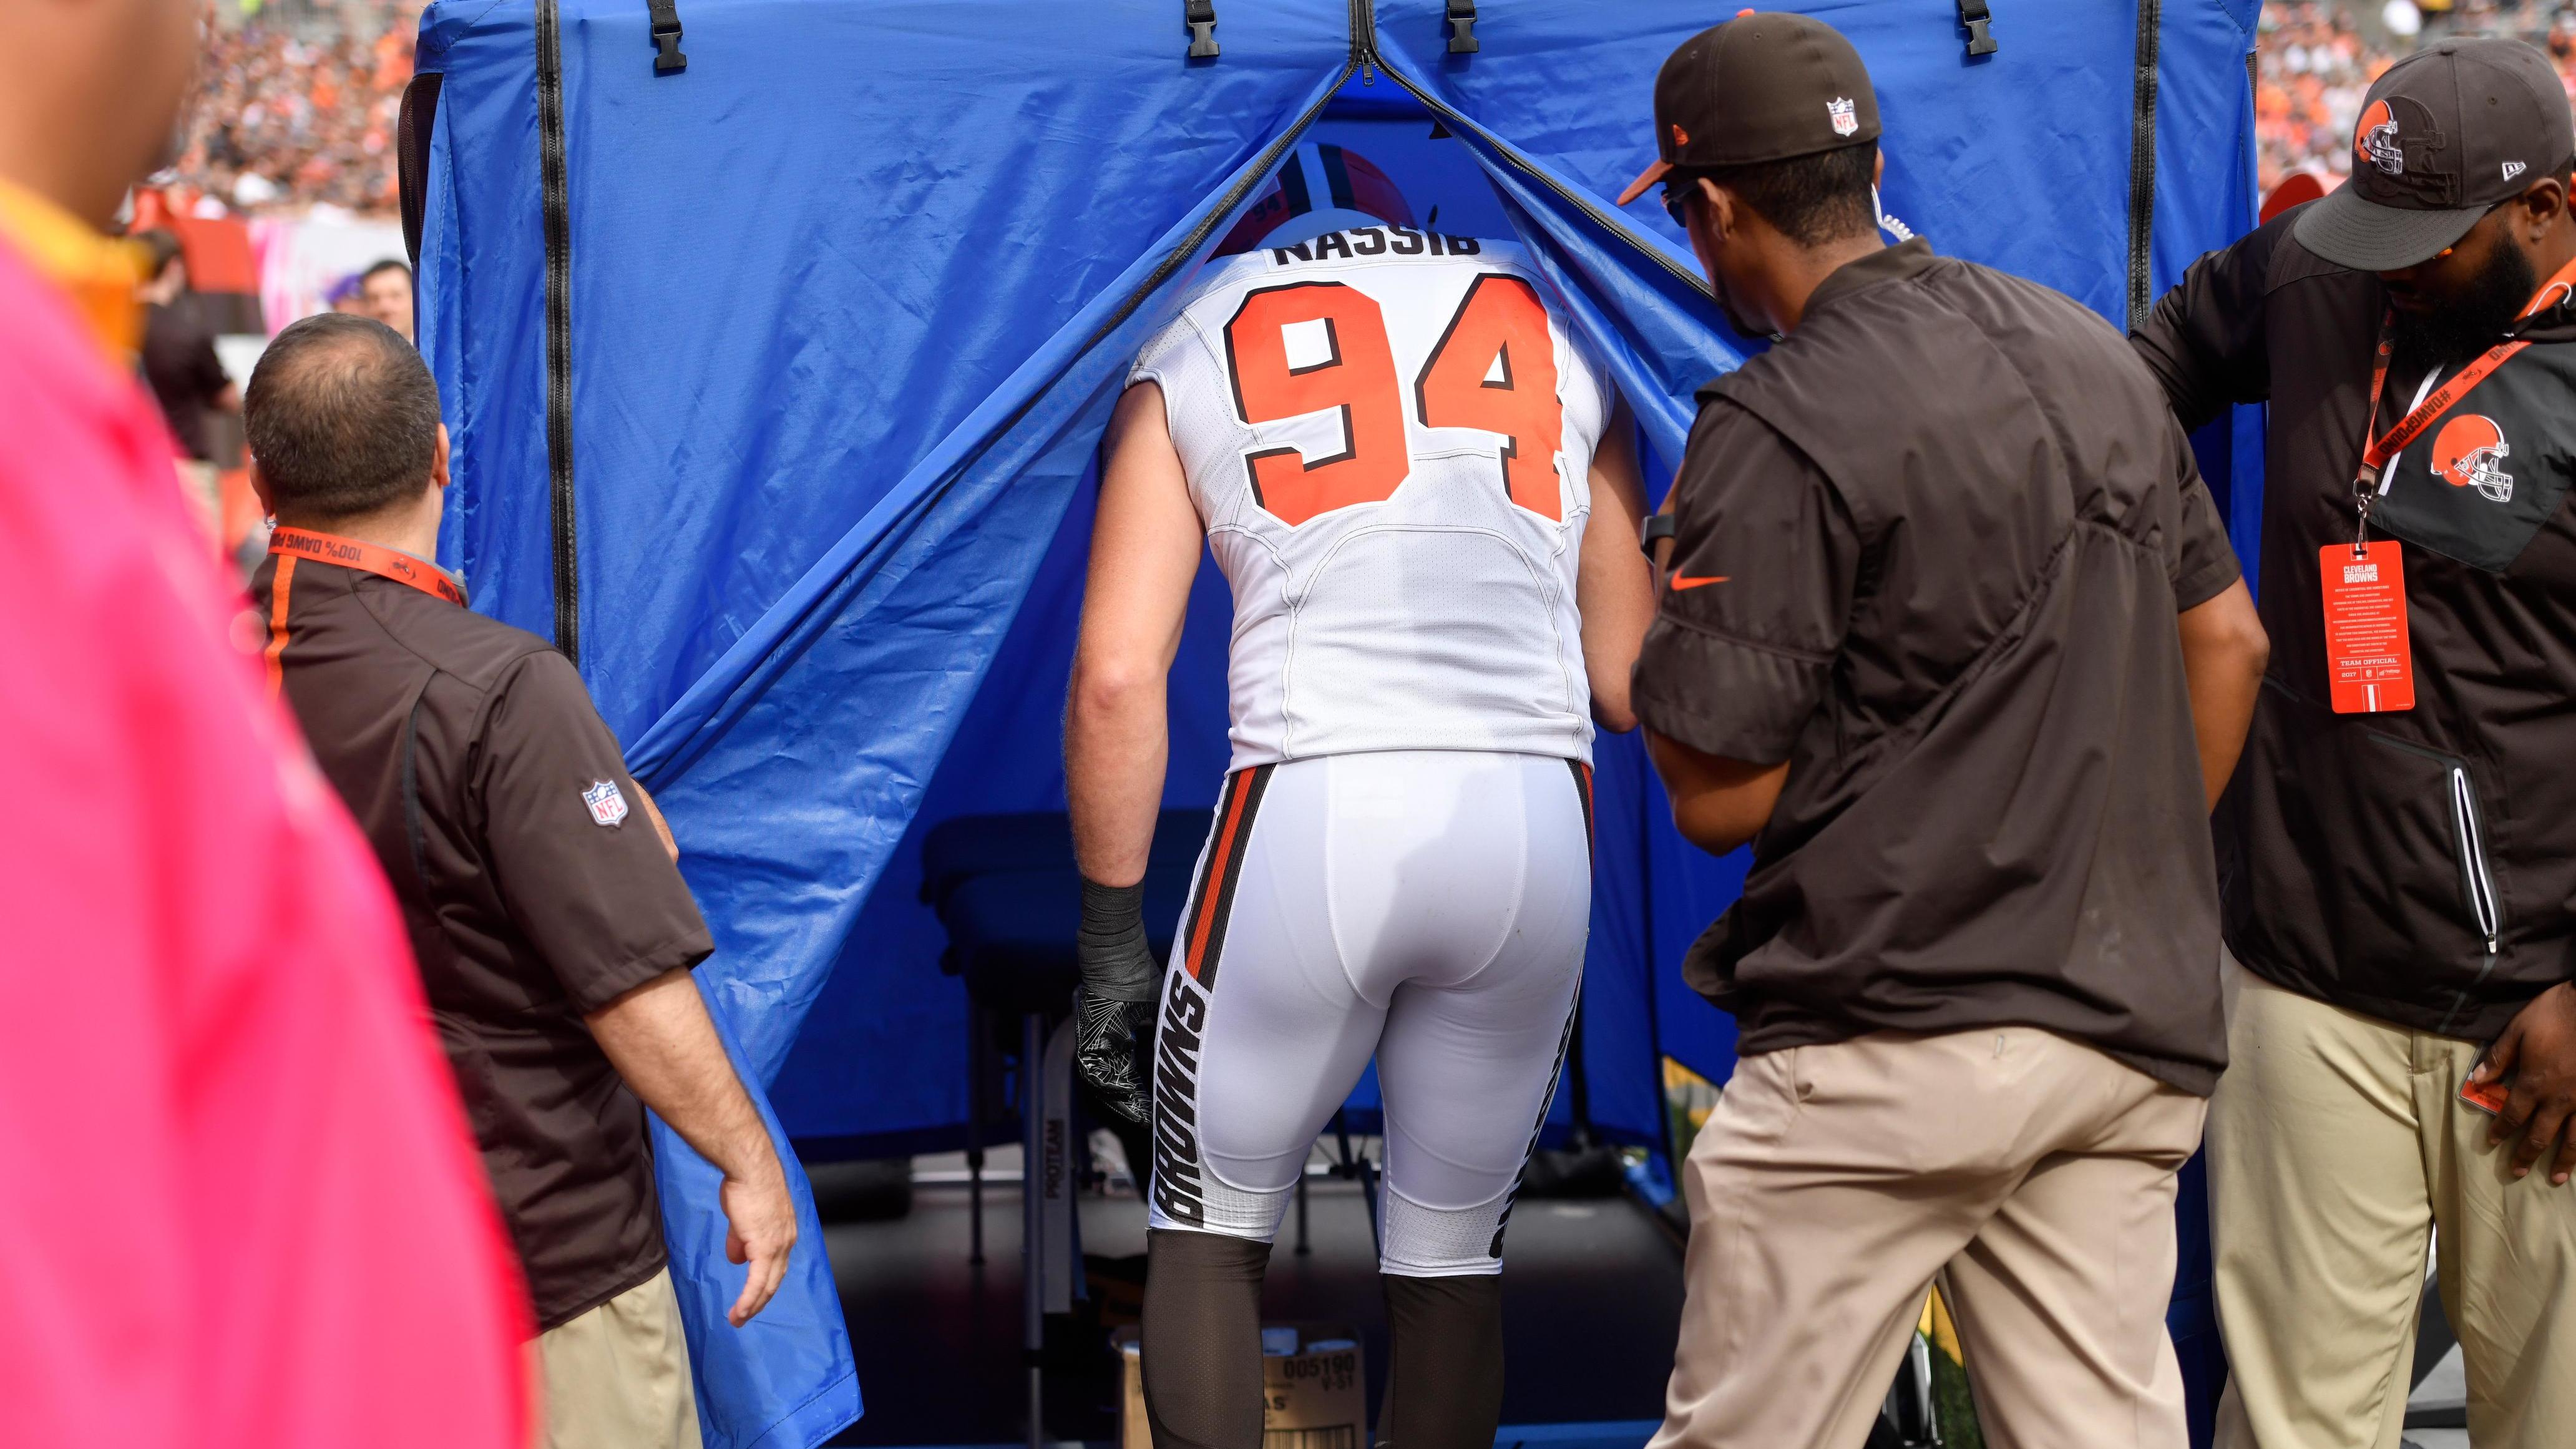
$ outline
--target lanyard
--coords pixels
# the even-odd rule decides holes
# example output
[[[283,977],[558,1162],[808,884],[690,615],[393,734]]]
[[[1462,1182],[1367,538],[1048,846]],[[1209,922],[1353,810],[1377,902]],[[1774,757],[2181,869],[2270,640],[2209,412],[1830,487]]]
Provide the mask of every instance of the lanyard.
[[[2355,547],[2358,551],[2365,541],[2370,503],[2385,467],[2473,388],[2532,343],[2515,339],[2492,347],[2430,395],[2420,392],[2417,401],[2388,432],[2373,439],[2368,430],[2375,425],[2392,354],[2395,313],[2393,306],[2384,312],[2374,357],[2365,426],[2365,447],[2352,489],[2357,513]],[[2547,281],[2517,315],[2518,322],[2576,290],[2576,261],[2569,262]]]
[[[468,602],[463,588],[441,570],[398,550],[338,536],[282,526],[273,531],[269,552],[288,556],[287,563],[298,557],[369,572],[462,606]]]

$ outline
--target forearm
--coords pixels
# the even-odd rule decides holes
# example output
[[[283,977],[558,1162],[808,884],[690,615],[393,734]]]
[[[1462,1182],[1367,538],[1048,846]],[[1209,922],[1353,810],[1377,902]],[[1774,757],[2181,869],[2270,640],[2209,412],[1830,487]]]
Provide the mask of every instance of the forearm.
[[[1088,666],[1077,657],[1065,720],[1067,791],[1078,867],[1086,879],[1108,886],[1130,886],[1141,880],[1148,862],[1168,763],[1167,687],[1163,673],[1149,668]]]
[[[769,1135],[731,1063],[688,970],[669,971],[584,1018],[604,1052],[637,1097],[728,1178],[762,1182],[782,1173]]]
[[[2244,584],[2240,581],[2215,598],[2179,616],[2185,675],[2208,808],[2214,809],[2236,767],[2252,719],[2268,659],[2269,643]]]
[[[1634,427],[1623,404],[1615,411],[1591,470],[1591,511],[1582,543],[1577,582],[1580,634],[1596,725],[1614,733],[1626,733],[1637,726],[1630,695],[1631,674],[1655,609],[1653,578],[1638,547],[1645,510],[1633,439]]]
[[[1178,647],[1192,584],[1200,564],[1203,534],[1179,456],[1169,437],[1159,384],[1131,385],[1115,410],[1104,446],[1101,491],[1065,719],[1067,793],[1078,866],[1087,881],[1120,888],[1140,882],[1148,862],[1167,765],[1166,677]]]
[[[1676,829],[1687,840],[1714,855],[1724,855],[1751,841],[1769,821],[1785,783],[1788,764],[1758,765],[1712,756],[1649,729],[1646,734],[1649,754],[1668,791]]]

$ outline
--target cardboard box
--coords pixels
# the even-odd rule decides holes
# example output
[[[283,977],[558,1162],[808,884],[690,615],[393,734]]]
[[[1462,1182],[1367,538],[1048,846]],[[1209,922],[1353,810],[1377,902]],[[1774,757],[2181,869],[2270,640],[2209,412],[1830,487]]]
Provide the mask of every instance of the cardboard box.
[[[1369,1449],[1364,1364],[1357,1330],[1342,1324],[1300,1322],[1264,1326],[1265,1347],[1297,1346],[1294,1353],[1265,1352],[1264,1449]],[[1151,1436],[1144,1403],[1136,1328],[1123,1326],[1112,1335],[1112,1345],[1121,1354],[1123,1383],[1121,1437],[1122,1449],[1151,1449]]]

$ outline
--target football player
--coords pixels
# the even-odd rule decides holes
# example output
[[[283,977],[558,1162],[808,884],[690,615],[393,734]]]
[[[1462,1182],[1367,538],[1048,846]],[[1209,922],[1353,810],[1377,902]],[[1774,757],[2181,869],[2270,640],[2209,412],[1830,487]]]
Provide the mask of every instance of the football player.
[[[1140,355],[1110,427],[1066,728],[1069,796],[1085,890],[1081,1072],[1112,1107],[1153,1125],[1143,1372],[1156,1445],[1259,1449],[1263,1427],[1258,1294],[1271,1243],[1316,1137],[1375,1056],[1383,1095],[1386,1168],[1378,1224],[1393,1355],[1379,1441],[1413,1449],[1491,1445],[1501,1405],[1500,1259],[1511,1195],[1552,1096],[1577,997],[1590,909],[1590,750],[1595,727],[1629,730],[1628,675],[1653,608],[1632,422],[1518,246],[1418,227],[1385,177],[1340,147],[1307,145],[1246,223],[1274,227],[1207,271],[1179,315]],[[1232,760],[1167,972],[1146,951],[1140,884],[1165,780],[1166,684],[1203,543],[1229,580],[1234,604],[1229,671]]]

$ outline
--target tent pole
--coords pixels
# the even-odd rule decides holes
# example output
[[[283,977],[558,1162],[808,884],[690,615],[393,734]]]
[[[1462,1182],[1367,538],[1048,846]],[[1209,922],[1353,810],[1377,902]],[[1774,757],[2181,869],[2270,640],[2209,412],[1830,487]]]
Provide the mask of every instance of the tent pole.
[[[1302,1164],[1296,1186],[1297,1237],[1294,1251],[1297,1256],[1308,1256],[1311,1251],[1309,1231],[1309,1201],[1306,1170]]]
[[[1637,792],[1639,861],[1640,937],[1645,967],[1645,998],[1650,1041],[1649,1061],[1651,1088],[1650,1098],[1656,1123],[1656,1141],[1660,1144],[1668,1177],[1678,1190],[1682,1166],[1675,1156],[1670,1109],[1666,1099],[1663,1066],[1664,1055],[1660,1028],[1658,963],[1655,948],[1653,800],[1650,769],[1640,772]],[[1641,425],[1639,443],[1645,442]]]
[[[1042,1449],[1043,1250],[1040,1199],[1044,1070],[1041,1040],[1041,1016],[1032,1012],[1023,1016],[1022,1050],[1023,1158],[1021,1181],[1024,1244],[1023,1273],[1024,1354],[1027,1379],[1027,1449]]]

